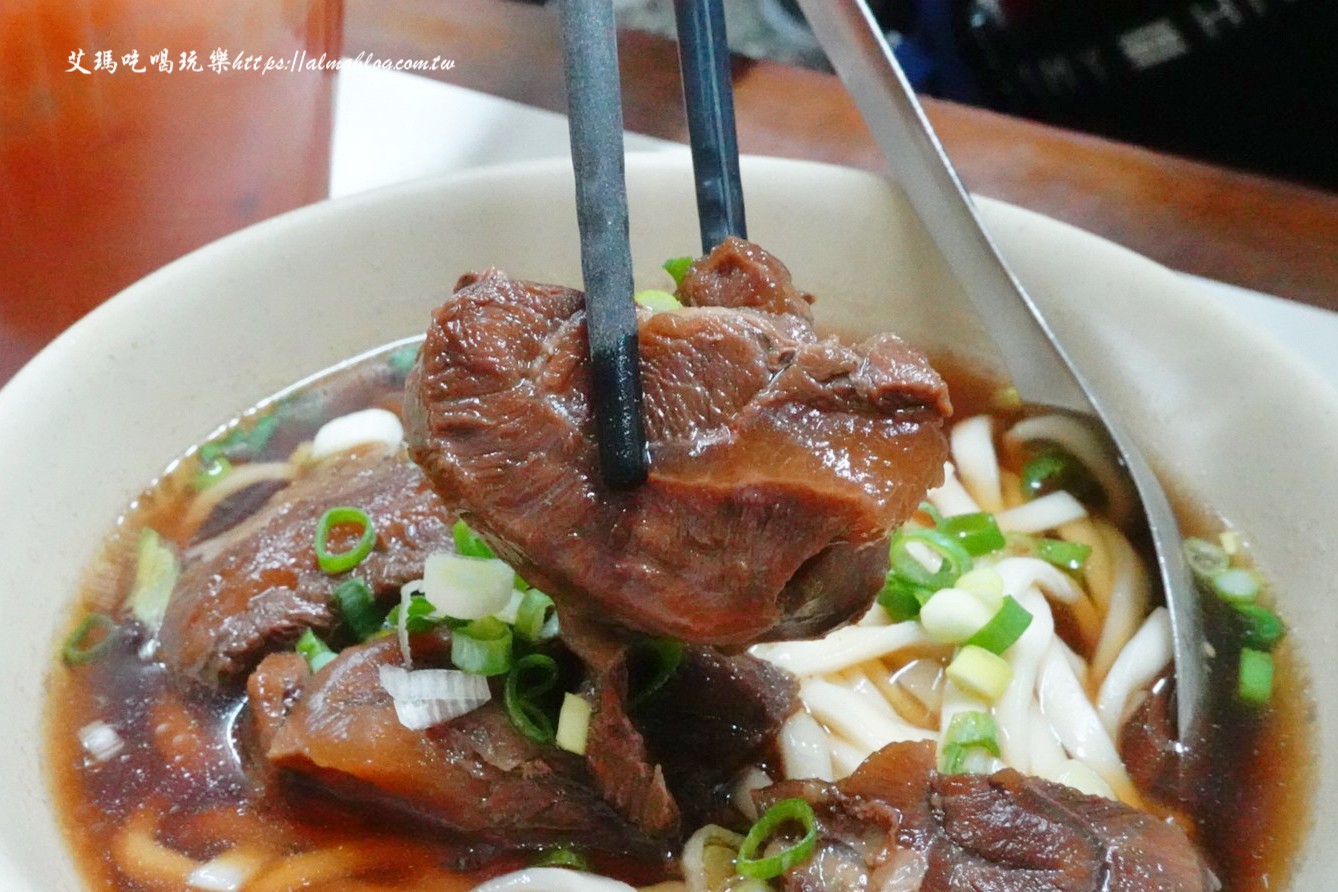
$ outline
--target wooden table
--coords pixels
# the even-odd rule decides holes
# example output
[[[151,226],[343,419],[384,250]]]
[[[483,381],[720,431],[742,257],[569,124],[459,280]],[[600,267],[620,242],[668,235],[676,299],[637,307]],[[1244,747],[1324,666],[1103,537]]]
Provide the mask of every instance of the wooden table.
[[[1071,223],[1112,240],[1174,268],[1338,311],[1338,196],[932,99],[926,109],[969,188]],[[499,0],[347,0],[346,54],[369,53],[380,59],[453,58],[455,68],[434,73],[441,80],[551,110],[565,109],[556,11]],[[880,171],[883,162],[836,77],[773,63],[738,60],[733,71],[741,147],[744,152],[819,160]],[[679,96],[676,54],[671,41],[629,32],[622,37],[625,119],[629,130],[683,142],[687,132]],[[39,302],[29,307],[6,307],[0,323],[0,384],[65,324],[43,325]]]

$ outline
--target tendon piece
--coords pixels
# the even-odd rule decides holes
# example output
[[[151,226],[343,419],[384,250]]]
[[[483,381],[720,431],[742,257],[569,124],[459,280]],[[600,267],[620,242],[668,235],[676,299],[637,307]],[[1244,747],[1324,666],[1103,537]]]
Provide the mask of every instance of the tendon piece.
[[[341,582],[353,575],[366,582],[378,598],[398,598],[400,585],[419,577],[428,554],[453,548],[451,519],[419,470],[403,453],[365,448],[328,457],[245,522],[221,536],[202,556],[185,568],[170,599],[160,634],[164,660],[174,673],[211,686],[234,680],[251,670],[268,651],[290,647],[304,629],[331,630],[339,623],[332,593]],[[314,549],[315,526],[326,510],[345,505],[365,510],[376,530],[373,551],[352,571],[330,576],[319,568]],[[329,546],[337,551],[347,546],[333,538]]]
[[[886,569],[885,535],[912,513],[927,490],[941,481],[947,449],[941,427],[950,407],[944,383],[921,356],[892,335],[880,335],[856,347],[817,338],[805,317],[709,305],[640,317],[639,339],[651,472],[647,483],[630,492],[609,492],[599,477],[593,431],[582,295],[572,289],[515,281],[493,271],[462,279],[460,290],[435,313],[418,363],[408,379],[405,413],[411,452],[446,503],[485,537],[524,578],[555,597],[564,608],[645,633],[737,648],[759,640],[816,635],[866,610]]]
[[[1213,892],[1220,886],[1179,827],[1120,803],[1006,769],[991,775],[940,775],[933,770],[934,747],[930,743],[893,744],[872,755],[852,776],[836,784],[800,780],[776,784],[755,794],[761,808],[795,795],[815,806],[821,833],[817,854],[785,877],[785,889],[862,889],[874,875],[884,879],[891,869],[922,871],[921,892],[954,892],[964,889],[1036,892],[1074,892],[1099,889],[1109,892]],[[846,882],[830,882],[837,865]]]
[[[391,697],[380,684],[379,667],[402,663],[397,641],[391,636],[348,649],[308,680],[271,737],[264,755],[283,772],[303,777],[339,797],[387,807],[502,848],[578,842],[584,846],[612,851],[637,850],[647,854],[655,850],[596,790],[584,758],[528,741],[514,728],[497,698],[472,712],[425,731],[409,730],[398,721]],[[285,688],[284,665],[267,660],[252,678],[252,712],[258,716],[272,716],[277,708],[273,698]],[[270,669],[281,675],[271,684],[255,678]],[[421,640],[415,639],[415,655],[422,655]]]

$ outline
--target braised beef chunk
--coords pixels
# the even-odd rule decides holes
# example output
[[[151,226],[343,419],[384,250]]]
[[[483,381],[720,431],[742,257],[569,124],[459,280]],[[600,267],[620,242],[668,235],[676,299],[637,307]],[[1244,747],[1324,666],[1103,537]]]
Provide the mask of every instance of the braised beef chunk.
[[[871,756],[852,776],[836,784],[785,782],[758,792],[762,807],[796,795],[812,803],[822,825],[819,851],[808,864],[788,875],[786,889],[864,889],[875,875],[882,881],[897,870],[908,876],[922,874],[921,892],[1212,892],[1220,886],[1179,827],[1122,804],[1007,769],[991,775],[939,775],[933,769],[933,744],[894,744]]]
[[[400,585],[421,576],[425,559],[431,552],[452,548],[451,521],[420,470],[402,454],[366,448],[328,457],[244,523],[220,537],[220,542],[194,563],[186,566],[169,602],[161,632],[163,657],[174,673],[210,684],[231,680],[250,670],[268,650],[289,647],[304,629],[330,630],[338,623],[331,599],[335,588],[351,574],[365,580],[376,595],[398,597]],[[315,525],[327,509],[343,505],[357,506],[369,514],[377,533],[373,552],[351,573],[330,576],[319,569],[314,552]],[[335,552],[349,547],[358,530],[336,530],[328,545]]]
[[[582,294],[570,289],[515,281],[496,271],[469,277],[433,318],[421,357],[407,384],[406,425],[412,453],[452,511],[457,511],[530,581],[559,600],[568,611],[581,611],[641,632],[700,643],[737,646],[763,639],[817,634],[867,608],[886,565],[880,541],[914,510],[927,488],[940,483],[947,446],[940,427],[950,408],[944,385],[923,358],[889,334],[853,347],[816,337],[807,319],[793,312],[788,276],[779,262],[748,245],[756,261],[744,274],[712,254],[683,285],[697,300],[730,303],[651,315],[642,311],[639,336],[646,422],[652,457],[651,478],[633,492],[609,492],[601,484],[592,429]],[[734,270],[727,283],[707,284],[717,266]]]
[[[747,654],[726,655],[706,646],[688,646],[676,671],[662,687],[643,699],[631,715],[647,740],[650,753],[662,766],[693,827],[719,819],[718,808],[727,783],[769,747],[784,722],[797,708],[797,684],[791,675]]]
[[[588,846],[619,851],[644,845],[645,840],[596,791],[584,759],[555,747],[535,745],[515,730],[498,698],[465,715],[423,732],[401,726],[391,699],[379,681],[379,666],[403,662],[394,636],[347,649],[308,681],[270,740],[266,754],[271,763],[324,786],[340,796],[388,806],[507,847],[576,841]],[[252,679],[252,692],[274,686]],[[268,660],[256,672],[257,677],[272,667]],[[253,696],[253,713],[264,712]]]
[[[795,289],[788,270],[779,260],[760,247],[742,239],[730,236],[708,256],[699,259],[691,265],[680,283],[677,293],[678,298],[687,306],[749,307],[777,314],[790,314],[811,320],[809,306],[814,300],[813,296]]]

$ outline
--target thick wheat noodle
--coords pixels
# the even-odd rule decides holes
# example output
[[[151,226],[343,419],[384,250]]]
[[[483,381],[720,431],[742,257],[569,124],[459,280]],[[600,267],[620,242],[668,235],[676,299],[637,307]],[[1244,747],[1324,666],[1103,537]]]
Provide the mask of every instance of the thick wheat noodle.
[[[378,840],[347,843],[288,856],[260,876],[248,886],[247,892],[281,892],[358,876],[379,870],[403,869],[406,862],[403,842],[391,840]]]
[[[119,871],[131,880],[154,889],[166,889],[179,890],[184,888],[191,873],[201,863],[159,843],[156,837],[156,808],[150,804],[143,807],[128,820],[111,845],[111,854]]]

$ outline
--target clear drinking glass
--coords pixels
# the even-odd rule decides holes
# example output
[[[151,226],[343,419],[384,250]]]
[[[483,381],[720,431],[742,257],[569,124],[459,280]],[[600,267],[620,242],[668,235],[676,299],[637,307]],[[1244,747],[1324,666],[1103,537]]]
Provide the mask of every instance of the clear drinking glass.
[[[0,322],[10,338],[68,324],[107,297],[161,265],[213,239],[267,217],[328,195],[333,83],[342,40],[343,0],[4,0],[0,5]]]

